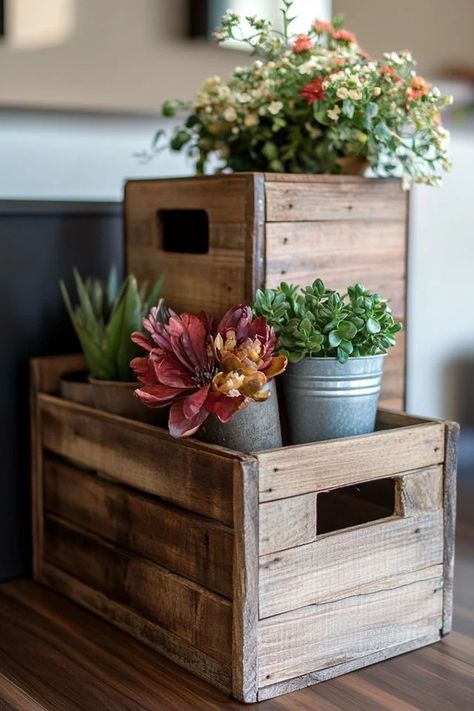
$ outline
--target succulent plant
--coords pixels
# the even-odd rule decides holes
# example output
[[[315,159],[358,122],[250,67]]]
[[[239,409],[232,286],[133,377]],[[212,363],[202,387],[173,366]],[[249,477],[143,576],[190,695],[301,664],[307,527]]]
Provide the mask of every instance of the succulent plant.
[[[77,304],[73,305],[64,282],[60,280],[60,289],[68,312],[82,348],[91,376],[100,379],[114,381],[129,381],[134,379],[130,367],[130,362],[140,350],[130,339],[131,333],[141,328],[143,317],[158,300],[162,279],[158,279],[150,289],[145,282],[139,288],[136,278],[132,275],[127,276],[122,286],[119,285],[116,268],[112,268],[106,283],[90,278],[83,280],[76,268],[73,271],[78,300]]]
[[[313,284],[304,288],[283,283],[275,289],[258,290],[252,310],[256,316],[264,316],[273,327],[278,337],[277,350],[288,357],[290,362],[297,362],[306,357],[336,357],[342,363],[351,357],[385,354],[391,346],[395,345],[395,335],[403,326],[394,320],[389,303],[379,295],[366,290],[362,284],[347,287],[347,293],[343,295],[326,287],[321,279],[316,279]]]
[[[285,356],[273,356],[277,336],[263,317],[253,319],[250,306],[241,305],[229,310],[215,329],[209,316],[203,312],[197,315],[186,313],[178,315],[171,311],[168,323],[161,323],[154,308],[143,323],[148,334],[134,333],[131,338],[148,352],[147,356],[133,359],[131,365],[142,385],[134,393],[148,407],[162,407],[170,404],[169,430],[173,437],[188,436],[196,432],[210,414],[215,414],[221,422],[229,422],[237,411],[246,407],[253,401],[265,401],[268,397],[267,382],[286,368],[287,360]]]

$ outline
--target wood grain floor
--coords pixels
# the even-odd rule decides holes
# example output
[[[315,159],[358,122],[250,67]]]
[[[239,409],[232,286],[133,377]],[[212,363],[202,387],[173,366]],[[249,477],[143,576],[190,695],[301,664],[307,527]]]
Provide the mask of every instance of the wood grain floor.
[[[245,705],[236,702],[101,620],[58,595],[26,579],[0,584],[0,709],[31,711],[46,709],[54,711],[86,710],[91,711],[112,710],[195,711],[244,709]],[[440,643],[283,697],[258,704],[258,710],[331,711],[411,711],[415,709],[430,711],[471,711],[474,707],[474,526],[460,525],[457,555],[455,597],[455,631]]]

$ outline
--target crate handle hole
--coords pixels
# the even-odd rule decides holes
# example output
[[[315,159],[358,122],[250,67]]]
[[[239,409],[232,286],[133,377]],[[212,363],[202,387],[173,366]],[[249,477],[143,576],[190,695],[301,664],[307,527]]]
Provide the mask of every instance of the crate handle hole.
[[[347,528],[369,522],[393,516],[395,512],[395,494],[396,488],[395,479],[389,478],[382,479],[336,489],[317,495],[317,534],[323,534]]]
[[[195,254],[205,254],[209,252],[209,221],[207,211],[200,209],[162,209],[157,212],[157,222],[162,250],[168,252]]]

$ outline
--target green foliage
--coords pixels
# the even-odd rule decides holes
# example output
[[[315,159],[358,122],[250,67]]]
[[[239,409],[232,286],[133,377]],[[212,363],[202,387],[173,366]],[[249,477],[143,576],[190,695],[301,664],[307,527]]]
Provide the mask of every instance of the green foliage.
[[[257,291],[253,307],[255,316],[264,316],[273,327],[278,337],[277,348],[292,362],[297,362],[306,357],[335,357],[342,363],[351,357],[376,355],[386,353],[391,346],[395,345],[395,335],[403,326],[394,320],[389,304],[378,295],[370,292],[360,284],[348,287],[347,294],[343,295],[326,287],[321,279],[316,279],[312,285],[303,288],[283,283],[278,288]]]
[[[140,348],[130,340],[132,331],[142,331],[142,320],[158,300],[162,282],[161,276],[149,290],[147,282],[138,287],[136,278],[132,275],[128,275],[120,289],[116,270],[113,266],[106,283],[88,278],[84,281],[75,267],[73,271],[78,300],[77,304],[73,305],[64,282],[60,280],[60,290],[92,376],[98,379],[120,381],[129,381],[134,379],[129,366],[131,360],[140,353]]]

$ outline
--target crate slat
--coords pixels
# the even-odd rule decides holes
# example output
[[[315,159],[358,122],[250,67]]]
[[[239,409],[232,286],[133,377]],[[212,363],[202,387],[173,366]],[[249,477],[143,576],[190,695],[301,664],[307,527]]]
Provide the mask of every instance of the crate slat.
[[[292,179],[273,180],[267,175],[266,184],[267,222],[299,221],[342,220],[386,220],[405,221],[407,214],[407,201],[399,180],[380,180],[370,181],[354,176],[303,176],[298,180],[299,175]]]
[[[149,497],[141,495],[136,491],[100,478],[93,473],[78,469],[54,458],[45,458],[44,488],[45,506],[46,511],[149,559],[184,577],[191,579],[205,587],[232,599],[232,568],[233,530],[227,526]]]
[[[442,577],[434,577],[394,589],[384,590],[329,603],[323,606],[310,606],[299,610],[263,620],[259,624],[259,642],[260,658],[259,677],[261,687],[322,669],[329,668],[350,660],[433,634],[433,630],[441,627],[442,611]]]
[[[230,601],[137,555],[129,552],[73,525],[51,515],[45,515],[45,531],[46,561],[105,594],[113,600],[132,609],[213,658],[227,663],[231,662],[232,606]]]
[[[427,576],[427,570],[436,568],[438,575],[442,574],[443,548],[443,514],[441,510],[407,518],[395,517],[324,535],[312,543],[260,557],[260,619],[309,605],[325,603],[354,595],[360,595],[409,583]]]
[[[233,472],[233,458],[218,451],[222,448],[215,448],[194,442],[177,443],[163,430],[53,397],[40,394],[41,428],[44,447],[56,454],[67,458],[83,466],[103,472],[123,483],[157,496],[189,510],[232,525],[233,521],[232,498]]]
[[[321,491],[396,475],[405,471],[437,465],[444,461],[444,424],[433,423],[397,429],[380,431],[373,434],[304,445],[298,445],[256,454],[260,467],[260,501],[269,501],[316,491]]]
[[[259,550],[262,555],[289,548],[293,548],[313,541],[316,536],[316,493],[312,493],[280,500],[259,504],[259,519],[260,523],[259,532],[260,541]]]

